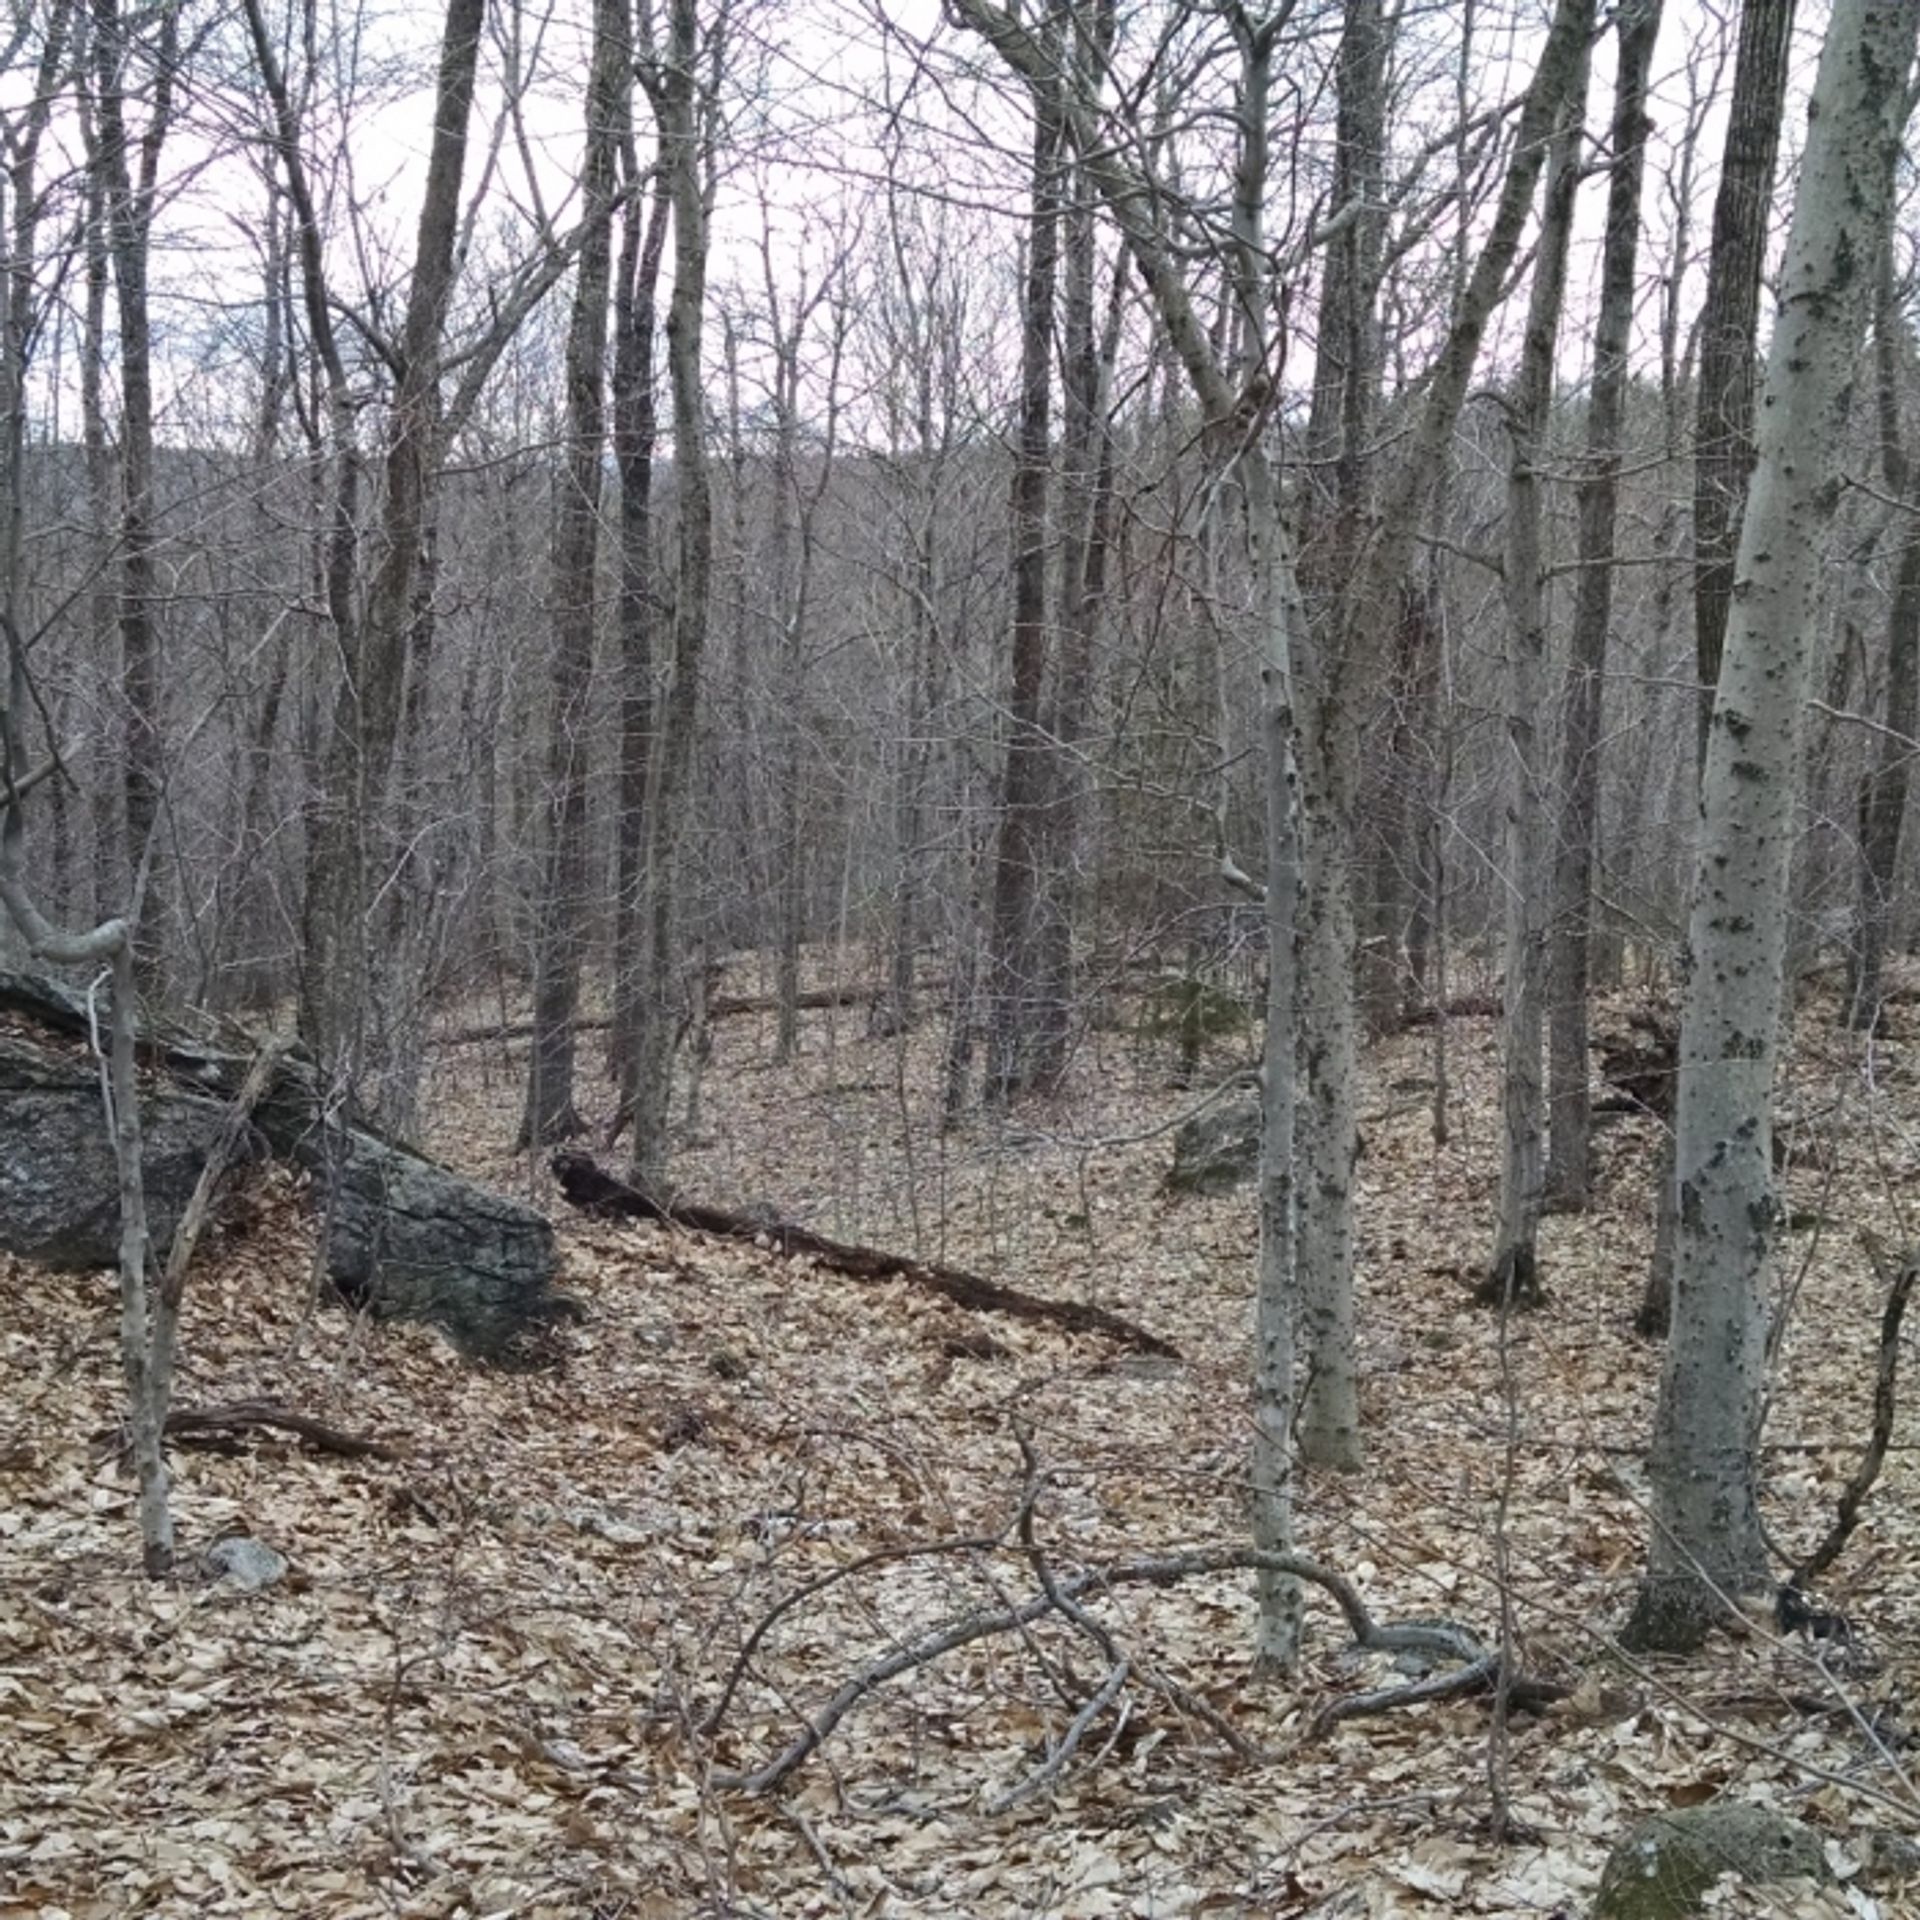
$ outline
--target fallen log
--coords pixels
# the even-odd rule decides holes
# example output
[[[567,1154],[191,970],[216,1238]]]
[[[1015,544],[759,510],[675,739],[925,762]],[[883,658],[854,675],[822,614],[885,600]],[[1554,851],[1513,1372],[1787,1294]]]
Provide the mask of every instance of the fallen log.
[[[1442,1008],[1430,1002],[1411,1007],[1403,1011],[1392,1030],[1402,1032],[1435,1025],[1443,1018],[1500,1018],[1502,1011],[1502,1001],[1499,993],[1465,992],[1450,997]]]
[[[809,1256],[831,1271],[863,1281],[897,1280],[940,1295],[971,1311],[999,1312],[1018,1319],[1061,1326],[1073,1331],[1101,1333],[1143,1353],[1179,1359],[1177,1347],[1116,1313],[1090,1304],[1048,1299],[939,1263],[834,1240],[791,1222],[681,1201],[666,1203],[606,1173],[587,1153],[563,1149],[552,1156],[549,1164],[568,1202],[583,1211],[607,1216],[643,1219],[764,1246],[786,1258]]]
[[[794,1002],[801,1011],[869,1005],[889,998],[895,989],[888,983],[855,983],[803,991]],[[468,1025],[432,1036],[429,1044],[436,1048],[530,1039],[536,1024],[528,1019]],[[780,1003],[777,995],[714,995],[705,1009],[710,1018],[777,1012]],[[575,1032],[595,1032],[608,1030],[613,1023],[609,1017],[577,1018],[573,1024]],[[916,993],[938,991],[944,983],[937,980],[916,982]]]
[[[184,1445],[221,1449],[246,1431],[270,1430],[292,1434],[320,1451],[347,1458],[368,1458],[391,1462],[402,1456],[384,1442],[348,1432],[274,1402],[244,1401],[203,1408],[174,1408],[164,1421],[166,1435]],[[129,1443],[124,1426],[95,1437],[97,1441],[125,1450]]]

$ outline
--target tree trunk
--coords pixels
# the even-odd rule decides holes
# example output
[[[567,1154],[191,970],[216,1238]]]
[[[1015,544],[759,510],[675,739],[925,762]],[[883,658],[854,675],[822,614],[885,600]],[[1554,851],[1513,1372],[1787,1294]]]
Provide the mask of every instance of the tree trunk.
[[[1694,493],[1696,658],[1700,685],[1699,756],[1703,769],[1723,645],[1736,576],[1734,562],[1748,475],[1752,465],[1757,325],[1770,222],[1779,134],[1784,107],[1795,0],[1747,0],[1742,8],[1731,106],[1713,218],[1706,291],[1699,324],[1699,364]]]
[[[1912,465],[1900,423],[1899,365],[1911,337],[1899,314],[1890,251],[1883,265],[1876,310],[1876,364],[1883,476],[1889,495],[1907,503],[1895,581],[1887,618],[1887,657],[1884,720],[1886,731],[1876,743],[1874,767],[1863,784],[1860,801],[1860,848],[1855,936],[1847,1021],[1857,1031],[1870,1032],[1880,1019],[1883,969],[1909,785],[1912,741],[1920,714],[1920,500],[1913,492]]]
[[[1601,763],[1601,700],[1612,613],[1613,566],[1619,477],[1622,461],[1646,136],[1648,75],[1661,20],[1662,0],[1628,0],[1616,10],[1619,48],[1610,144],[1611,166],[1587,428],[1587,457],[1579,490],[1578,573],[1572,632],[1569,693],[1560,752],[1559,815],[1551,880],[1549,1003],[1551,1008],[1550,1153],[1546,1176],[1547,1203],[1572,1210],[1586,1206],[1590,1185],[1588,1012],[1592,877]]]
[[[1295,750],[1294,650],[1306,616],[1275,467],[1265,445],[1264,403],[1272,388],[1267,317],[1272,288],[1262,214],[1268,181],[1271,72],[1277,23],[1253,30],[1242,21],[1235,33],[1240,45],[1239,138],[1233,207],[1232,285],[1242,338],[1241,409],[1247,418],[1237,464],[1246,505],[1258,600],[1265,805],[1267,984],[1263,1057],[1258,1270],[1253,1378],[1252,1531],[1256,1547],[1281,1554],[1292,1550],[1292,1459],[1301,1257],[1296,1201],[1296,1053],[1300,1000],[1296,937],[1299,902],[1300,835]],[[1303,1600],[1297,1579],[1266,1570],[1256,1577],[1255,1671],[1286,1674],[1299,1663]]]
[[[1730,114],[1714,211],[1705,296],[1700,319],[1694,478],[1694,611],[1696,668],[1699,682],[1697,756],[1702,778],[1725,633],[1735,580],[1734,557],[1753,452],[1752,434],[1757,328],[1795,0],[1748,0],[1741,13]],[[1665,1141],[1656,1199],[1655,1253],[1636,1320],[1636,1329],[1648,1337],[1664,1337],[1670,1325],[1676,1227],[1669,1215],[1678,1201],[1671,1136]]]
[[[1323,1464],[1357,1465],[1361,1443],[1353,1329],[1353,1171],[1358,1152],[1354,985],[1357,969],[1351,875],[1352,829],[1360,759],[1359,706],[1391,608],[1398,608],[1415,548],[1418,507],[1430,497],[1451,443],[1486,328],[1509,280],[1562,99],[1584,62],[1593,0],[1559,0],[1520,117],[1497,205],[1434,367],[1409,446],[1345,576],[1336,619],[1324,624],[1302,677],[1300,723],[1303,841],[1301,1028],[1306,1093],[1301,1105],[1300,1250],[1309,1385],[1301,1422],[1302,1452]]]
[[[807,638],[819,545],[819,513],[834,480],[841,398],[839,377],[849,328],[843,259],[828,263],[817,283],[809,285],[804,273],[789,303],[784,298],[769,236],[763,241],[762,260],[768,312],[773,322],[774,500],[770,564],[780,696],[778,704],[780,847],[776,1063],[789,1062],[798,1048],[802,950],[807,926],[809,837],[803,829],[805,815]],[[825,306],[829,327],[825,358],[822,432],[810,478],[803,480],[801,458],[803,358],[814,316]]]
[[[1300,1181],[1297,1258],[1307,1375],[1298,1422],[1303,1459],[1347,1471],[1362,1464],[1353,1321],[1351,1184],[1358,1140],[1354,1101],[1358,954],[1351,822],[1359,775],[1357,692],[1341,626],[1344,600],[1367,538],[1373,494],[1370,448],[1378,400],[1376,325],[1381,239],[1380,200],[1388,36],[1380,0],[1347,0],[1338,59],[1337,146],[1329,218],[1347,222],[1327,248],[1320,306],[1320,340],[1308,433],[1311,456],[1331,470],[1331,491],[1308,538],[1308,579],[1320,612],[1317,644],[1302,648],[1300,973],[1298,1010],[1305,1089],[1299,1117]]]
[[[669,1165],[673,1050],[679,1010],[679,955],[676,942],[676,870],[684,799],[691,767],[712,582],[712,511],[701,360],[708,244],[704,133],[705,109],[695,77],[699,46],[697,0],[670,0],[666,57],[642,61],[642,72],[654,102],[673,215],[675,272],[666,325],[678,522],[671,637],[672,675],[649,762],[644,863],[644,926],[631,1110],[634,1129],[632,1163],[636,1183],[663,1192]]]
[[[1756,1495],[1758,1420],[1764,1365],[1763,1281],[1779,1202],[1773,1188],[1771,1107],[1780,1037],[1796,761],[1820,577],[1821,536],[1835,510],[1852,375],[1886,226],[1920,11],[1907,0],[1837,0],[1820,60],[1759,419],[1758,455],[1737,548],[1736,583],[1706,761],[1679,1059],[1673,1319],[1653,1434],[1650,1562],[1627,1638],[1638,1648],[1693,1648],[1731,1600],[1767,1585],[1769,1564]]]
[[[67,61],[74,9],[63,0],[46,17],[32,93],[22,106],[0,110],[0,126],[4,126],[6,205],[0,205],[0,229],[8,236],[8,257],[0,266],[0,650],[4,651],[5,681],[0,687],[0,753],[8,779],[8,789],[28,772],[27,728],[32,696],[21,628],[25,515],[27,390],[33,350],[41,330],[37,291],[38,229],[45,202],[37,176],[39,149],[54,108],[56,88]],[[0,911],[0,965],[19,965],[28,957],[28,934],[10,915]],[[87,225],[89,313],[93,304],[95,244],[100,232],[101,196],[90,172]],[[0,833],[24,834],[20,798],[0,807]],[[95,406],[86,417],[90,426],[100,423],[98,368],[91,373]],[[88,481],[104,480],[104,459],[97,467],[89,439]],[[105,266],[100,257],[99,297],[104,318]],[[96,873],[96,889],[103,892],[111,885],[111,875]]]
[[[646,809],[656,710],[655,686],[652,481],[658,429],[654,367],[657,293],[671,204],[668,172],[657,168],[651,196],[639,194],[637,161],[628,142],[624,158],[630,197],[625,208],[615,301],[616,338],[612,382],[613,451],[620,492],[619,544],[620,726],[614,953],[614,1023],[609,1062],[624,1107],[631,1104],[643,994]]]
[[[536,933],[533,1040],[519,1146],[534,1147],[570,1137],[583,1128],[573,1094],[575,1029],[586,928],[588,728],[597,605],[596,568],[606,430],[603,386],[612,254],[611,218],[617,154],[628,116],[628,0],[595,0],[582,181],[583,215],[591,225],[580,251],[566,352],[567,446],[556,517],[552,571],[553,669],[550,703],[548,866]]]
[[[1508,616],[1504,971],[1502,1007],[1502,1167],[1494,1250],[1480,1298],[1494,1306],[1535,1305],[1543,1298],[1537,1259],[1537,1231],[1542,1199],[1544,1098],[1541,1070],[1548,798],[1540,733],[1549,601],[1543,572],[1541,462],[1551,415],[1554,367],[1574,206],[1581,174],[1587,87],[1584,74],[1567,92],[1549,166],[1519,371],[1506,414],[1510,442],[1504,582]]]
[[[1124,313],[1125,272],[1116,271],[1103,327],[1095,327],[1096,199],[1077,166],[1069,176],[1069,201],[1064,215],[1063,424],[1060,489],[1059,662],[1045,733],[1049,751],[1048,796],[1042,827],[1034,958],[1036,985],[1032,1044],[1034,1084],[1046,1091],[1059,1088],[1070,1062],[1075,997],[1074,941],[1085,819],[1092,784],[1087,770],[1095,643],[1105,600],[1114,454],[1106,413]],[[1088,29],[1074,33],[1072,57],[1087,71],[1100,71],[1108,55],[1114,23],[1111,4],[1093,11]]]
[[[433,135],[387,428],[381,559],[372,582],[365,618],[353,636],[322,756],[322,790],[310,840],[303,938],[306,966],[299,1022],[324,1071],[346,1082],[367,1079],[365,1102],[376,1115],[386,1109],[380,1062],[366,1058],[368,1025],[378,987],[367,918],[379,848],[380,809],[399,732],[416,565],[441,451],[439,390],[445,325],[455,274],[463,173],[486,0],[448,0],[435,96]],[[309,311],[326,301],[324,267],[317,250],[305,257]],[[351,599],[351,583],[329,587],[334,608]],[[336,538],[333,565],[352,560],[351,546]],[[282,114],[283,147],[290,154],[292,135]]]
[[[803,654],[802,597],[795,573],[796,521],[800,483],[798,450],[800,357],[804,332],[804,300],[789,332],[779,324],[779,291],[768,254],[767,289],[774,328],[773,404],[774,430],[772,522],[768,568],[772,601],[773,657],[778,664],[778,869],[775,1064],[790,1063],[798,1049],[800,988],[806,890],[806,851],[801,832]]]
[[[1062,147],[1056,86],[1033,88],[1032,203],[1023,307],[1021,408],[1011,513],[1013,595],[1008,736],[1002,785],[999,840],[993,879],[988,962],[989,1016],[982,1096],[987,1105],[1000,1108],[1032,1085],[1038,996],[1036,932],[1050,757],[1041,719],[1048,651],[1049,498],[1054,317],[1059,241]],[[1059,29],[1057,14],[1046,28],[1057,52]]]
[[[131,51],[117,0],[92,0],[97,124],[97,162],[103,174],[106,241],[116,295],[122,408],[119,614],[123,695],[126,864],[129,872],[147,875],[145,902],[137,879],[132,911],[148,966],[157,968],[168,934],[158,874],[163,861],[156,834],[165,775],[155,542],[152,337],[148,305],[149,245],[161,149],[168,129],[178,45],[178,12],[165,9],[154,57],[154,89],[138,150],[138,178],[131,161],[125,97]]]

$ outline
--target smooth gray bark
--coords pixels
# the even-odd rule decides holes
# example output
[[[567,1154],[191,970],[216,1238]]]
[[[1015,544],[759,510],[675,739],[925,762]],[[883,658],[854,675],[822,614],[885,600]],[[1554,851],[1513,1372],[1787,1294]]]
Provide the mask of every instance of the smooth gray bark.
[[[1920,12],[1909,0],[1837,0],[1822,52],[1757,424],[1757,457],[1740,534],[1732,604],[1705,766],[1679,1062],[1673,1316],[1653,1435],[1650,1560],[1628,1636],[1635,1646],[1679,1650],[1695,1646],[1731,1600],[1767,1585],[1770,1567],[1758,1509],[1756,1444],[1764,1362],[1764,1282],[1779,1205],[1772,1176],[1772,1102],[1780,1042],[1795,785],[1824,529],[1833,516],[1854,370],[1885,231]]]

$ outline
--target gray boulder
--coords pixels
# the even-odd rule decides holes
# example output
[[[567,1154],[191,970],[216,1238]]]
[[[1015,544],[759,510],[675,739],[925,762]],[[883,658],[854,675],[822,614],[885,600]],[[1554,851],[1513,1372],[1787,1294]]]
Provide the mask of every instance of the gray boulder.
[[[1165,1182],[1174,1192],[1204,1194],[1224,1192],[1255,1178],[1259,1169],[1261,1130],[1260,1096],[1257,1090],[1224,1099],[1185,1122],[1176,1132],[1174,1162]]]
[[[581,1312],[573,1298],[553,1290],[553,1231],[549,1220],[529,1207],[465,1181],[438,1165],[362,1133],[350,1132],[336,1142],[327,1220],[327,1254],[330,1277],[343,1296],[379,1317],[421,1321],[441,1327],[467,1357],[501,1364],[539,1358],[541,1330]]]
[[[53,1267],[80,1269],[116,1265],[120,1232],[116,1166],[104,1119],[99,1075],[90,1062],[60,1053],[13,1032],[0,1032],[0,1248]],[[143,1171],[150,1232],[156,1248],[166,1249],[224,1119],[223,1102],[162,1086],[149,1091],[142,1102]]]
[[[282,1055],[252,1119],[263,1145],[311,1172],[325,1212],[328,1275],[342,1297],[376,1317],[424,1321],[442,1329],[467,1358],[503,1365],[537,1364],[550,1357],[553,1323],[581,1316],[577,1301],[555,1289],[552,1224],[534,1209],[483,1188],[334,1110],[311,1060],[294,1048]],[[24,1015],[48,1036],[48,1044],[0,1031],[0,1247],[52,1264],[88,1268],[115,1264],[119,1234],[117,1179],[93,1064],[53,1039],[88,1031],[85,1001],[59,983],[0,970],[0,1006]],[[165,1248],[249,1065],[254,1040],[238,1030],[142,1020],[144,1163],[154,1244]]]
[[[1746,1803],[1725,1801],[1649,1817],[1616,1845],[1605,1866],[1592,1920],[1686,1920],[1703,1910],[1703,1896],[1717,1880],[1730,1873],[1753,1886],[1800,1878],[1824,1885],[1833,1880],[1819,1838],[1810,1828],[1766,1808]]]

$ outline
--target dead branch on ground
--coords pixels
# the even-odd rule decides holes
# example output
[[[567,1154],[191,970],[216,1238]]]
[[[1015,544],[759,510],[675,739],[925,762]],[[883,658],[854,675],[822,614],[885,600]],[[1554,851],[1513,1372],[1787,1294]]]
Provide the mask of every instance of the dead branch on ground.
[[[805,1600],[858,1573],[920,1554],[967,1553],[983,1557],[1016,1545],[1039,1590],[1025,1599],[1004,1598],[937,1623],[915,1637],[900,1640],[840,1686],[775,1756],[757,1768],[716,1772],[715,1784],[761,1796],[778,1788],[824,1744],[855,1707],[891,1681],[976,1641],[1000,1634],[1018,1635],[1053,1616],[1099,1651],[1104,1671],[1092,1687],[1063,1686],[1058,1662],[1048,1661],[1049,1672],[1073,1712],[1039,1764],[995,1803],[1007,1808],[1053,1785],[1105,1713],[1120,1716],[1093,1764],[1119,1739],[1129,1680],[1143,1684],[1181,1712],[1195,1713],[1244,1761],[1271,1757],[1182,1685],[1156,1673],[1085,1603],[1103,1594],[1134,1586],[1171,1587],[1191,1578],[1264,1569],[1293,1576],[1323,1590],[1339,1609],[1355,1644],[1368,1651],[1417,1654],[1460,1663],[1457,1669],[1328,1704],[1313,1718],[1309,1738],[1344,1720],[1428,1701],[1491,1691],[1499,1681],[1504,1658],[1467,1627],[1443,1620],[1377,1622],[1347,1577],[1306,1556],[1242,1547],[1217,1547],[1134,1557],[1062,1576],[1033,1535],[1033,1517],[1039,1493],[1051,1476],[1036,1460],[1028,1435],[1018,1435],[1028,1473],[1014,1521],[1003,1532],[887,1549],[816,1577],[780,1598],[753,1626],[729,1670],[716,1703],[699,1721],[702,1735],[715,1734],[770,1629]],[[1510,1704],[1538,1710],[1567,1691],[1552,1683],[1515,1676],[1510,1683]]]
[[[897,1280],[937,1294],[970,1311],[1000,1312],[1017,1319],[1061,1326],[1073,1331],[1104,1334],[1139,1352],[1178,1360],[1178,1348],[1120,1315],[1093,1304],[1046,1298],[942,1264],[831,1239],[790,1222],[682,1201],[664,1202],[604,1172],[589,1155],[571,1149],[553,1154],[550,1165],[567,1200],[582,1211],[672,1225],[761,1246],[785,1258],[809,1257],[832,1272],[863,1281]]]
[[[853,983],[803,991],[796,996],[795,1006],[803,1011],[872,1005],[890,998],[896,990],[889,983]],[[432,1036],[428,1044],[435,1048],[529,1039],[535,1031],[535,1023],[530,1019],[484,1023],[460,1027]],[[710,1019],[777,1012],[780,1002],[776,995],[713,995],[705,1008]],[[614,1024],[609,1017],[577,1018],[573,1024],[577,1032],[606,1031]],[[937,991],[944,983],[938,979],[916,982],[917,992]]]
[[[394,1461],[402,1458],[398,1450],[381,1441],[348,1432],[274,1402],[243,1401],[203,1408],[174,1408],[167,1413],[163,1431],[182,1444],[221,1448],[248,1430],[275,1430],[291,1434],[319,1450],[343,1457]],[[129,1443],[123,1428],[101,1436],[107,1444],[123,1448]]]

